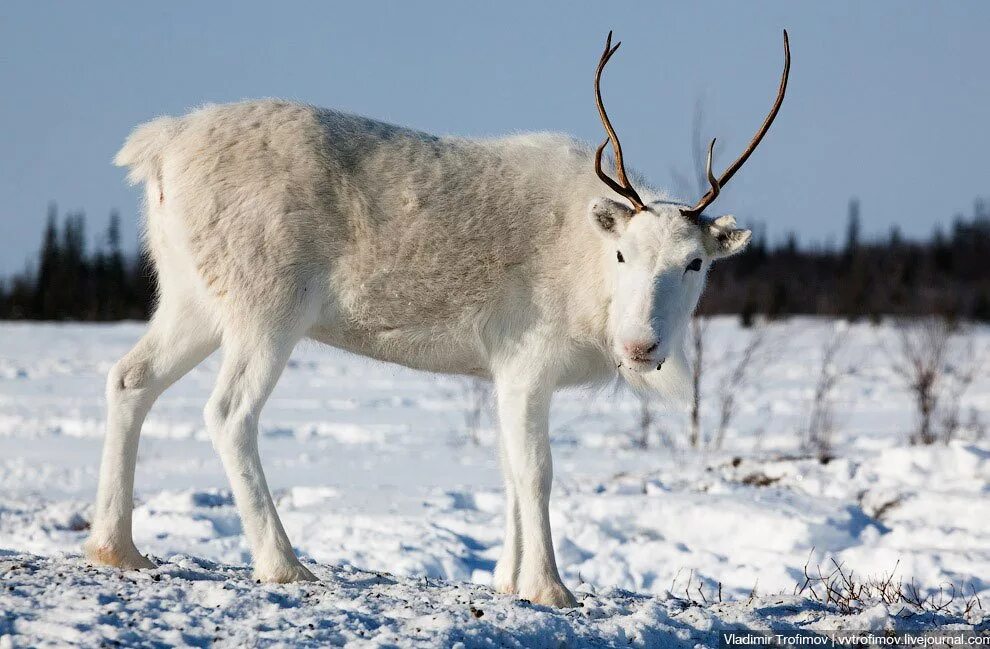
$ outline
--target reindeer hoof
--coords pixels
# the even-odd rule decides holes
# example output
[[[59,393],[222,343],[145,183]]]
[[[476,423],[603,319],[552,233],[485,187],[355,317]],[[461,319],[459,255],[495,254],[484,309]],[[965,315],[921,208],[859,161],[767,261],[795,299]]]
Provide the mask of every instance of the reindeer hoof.
[[[261,566],[256,567],[254,571],[254,578],[264,583],[288,583],[302,581],[318,581],[317,577],[297,560],[292,563],[287,562],[263,567]]]
[[[87,559],[94,564],[119,568],[125,570],[153,569],[156,565],[140,553],[132,543],[123,544],[99,541],[91,537],[84,545],[84,552]]]
[[[514,573],[513,569],[503,568],[500,562],[496,567],[493,576],[493,586],[496,591],[501,594],[514,594],[518,592]]]
[[[519,592],[520,597],[528,600],[534,603],[550,607],[561,608],[568,608],[577,606],[577,601],[567,588],[563,584],[550,582],[538,587],[520,587]]]

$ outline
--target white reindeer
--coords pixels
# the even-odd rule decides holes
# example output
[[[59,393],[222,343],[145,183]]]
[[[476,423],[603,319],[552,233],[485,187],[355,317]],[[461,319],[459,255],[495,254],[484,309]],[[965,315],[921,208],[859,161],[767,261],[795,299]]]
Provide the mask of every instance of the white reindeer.
[[[547,412],[557,387],[607,381],[619,373],[636,388],[664,390],[678,383],[683,364],[680,341],[713,260],[741,251],[751,237],[729,215],[712,220],[701,214],[764,137],[783,100],[790,63],[785,31],[785,68],[774,107],[744,153],[716,180],[707,162],[711,190],[692,208],[650,190],[636,191],[625,173],[619,141],[604,110],[599,86],[602,70],[619,45],[608,39],[595,76],[596,99],[608,139],[595,151],[560,135],[534,134],[487,140],[439,137],[313,106],[270,100],[206,107],[180,118],[162,117],[136,128],[114,160],[146,187],[147,241],[158,274],[159,302],[145,335],[110,371],[107,384],[108,419],[94,519],[85,551],[91,562],[130,569],[154,566],[134,546],[131,529],[135,462],[142,422],[160,393],[220,346],[224,354],[218,380],[204,413],[209,432],[227,473],[253,555],[255,577],[268,583],[315,579],[295,555],[273,504],[258,452],[258,418],[296,343],[304,337],[369,357],[423,370],[484,377],[495,384],[506,499],[506,540],[493,577],[496,588],[547,606],[572,606],[576,601],[560,579],[554,557],[548,513],[552,474]],[[602,152],[609,141],[614,152],[617,181],[602,172]]]

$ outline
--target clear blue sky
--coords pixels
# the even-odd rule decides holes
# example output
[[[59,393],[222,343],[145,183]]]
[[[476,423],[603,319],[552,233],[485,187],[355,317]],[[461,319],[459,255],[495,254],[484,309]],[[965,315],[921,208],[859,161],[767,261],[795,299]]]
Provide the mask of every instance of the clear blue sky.
[[[959,211],[969,214],[974,197],[990,195],[988,167],[990,83],[987,72],[990,2],[693,2],[689,3],[439,2],[139,2],[59,3],[40,1],[2,3],[0,16],[0,274],[18,270],[36,250],[48,202],[88,212],[90,230],[102,229],[110,208],[122,210],[125,241],[136,241],[138,194],[109,162],[133,125],[160,114],[179,114],[201,103],[274,95],[339,108],[441,134],[490,135],[531,130],[556,130],[595,142],[603,134],[593,103],[592,74],[609,28],[624,42],[607,72],[604,91],[631,165],[662,187],[672,186],[672,169],[689,170],[692,114],[700,97],[705,107],[705,134],[725,144],[715,168],[728,164],[758,126],[773,97],[781,66],[781,28],[789,28],[794,56],[790,88],[779,119],[758,152],[734,180],[716,209],[765,222],[772,238],[794,229],[807,241],[841,238],[849,196],[861,197],[865,233],[884,233],[897,222],[907,234],[924,235]]]

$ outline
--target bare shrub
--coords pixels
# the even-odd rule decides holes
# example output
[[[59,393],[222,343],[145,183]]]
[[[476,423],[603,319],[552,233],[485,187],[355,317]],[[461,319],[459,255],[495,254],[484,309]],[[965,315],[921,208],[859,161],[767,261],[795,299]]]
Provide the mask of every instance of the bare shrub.
[[[940,401],[938,410],[942,439],[946,443],[954,439],[962,426],[962,400],[982,366],[981,354],[977,353],[975,342],[972,337],[967,335],[957,359],[946,366],[944,386],[944,396]],[[977,432],[979,428],[979,420],[978,413],[974,410],[970,411],[973,433]]]
[[[649,447],[649,441],[654,428],[656,417],[653,408],[653,402],[645,395],[638,395],[639,405],[640,405],[637,431],[639,432],[634,441],[635,445],[640,448],[645,449]]]
[[[965,589],[952,584],[941,585],[937,588],[922,590],[913,580],[906,584],[896,576],[899,561],[890,572],[879,577],[861,578],[833,558],[824,570],[820,564],[812,567],[810,555],[804,567],[802,582],[795,586],[794,594],[806,596],[819,603],[836,606],[840,612],[847,614],[862,610],[880,602],[889,606],[905,605],[897,614],[901,618],[921,613],[958,612],[967,617],[978,609],[982,611],[982,604],[974,586],[969,597],[965,597]]]
[[[901,322],[898,329],[900,355],[894,363],[894,368],[912,392],[917,410],[918,418],[917,429],[911,435],[909,441],[913,444],[932,444],[937,440],[932,425],[932,421],[937,400],[938,383],[942,375],[950,334],[950,327],[946,319],[939,317],[931,317],[924,320],[921,324]]]
[[[767,326],[763,323],[757,323],[752,329],[747,342],[736,358],[730,370],[722,379],[719,385],[719,416],[714,436],[709,444],[711,448],[720,449],[724,442],[726,434],[736,413],[738,392],[751,384],[753,380],[772,358],[771,349],[767,344]]]
[[[929,445],[938,442],[949,442],[960,429],[962,399],[981,367],[981,354],[977,353],[972,336],[966,328],[941,316],[932,316],[922,319],[901,321],[897,327],[898,345],[892,354],[892,367],[912,395],[916,409],[917,425],[908,438],[911,445]]]
[[[688,413],[688,445],[692,448],[720,449],[736,412],[738,391],[747,387],[771,359],[770,349],[767,344],[767,326],[762,322],[755,325],[749,333],[741,332],[740,336],[747,337],[746,342],[740,349],[722,356],[719,361],[728,367],[718,385],[716,400],[718,410],[716,424],[713,432],[706,435],[702,419],[706,408],[706,399],[703,391],[704,377],[708,368],[705,355],[706,343],[710,321],[704,316],[694,316],[690,329],[690,343],[691,401]]]
[[[678,585],[678,579],[683,571],[682,567],[675,574],[667,591],[667,597],[678,602],[684,607],[695,606],[707,606],[711,604],[723,603],[723,588],[721,582],[709,583],[707,594],[705,588],[706,584],[700,575],[696,575],[693,569],[689,571],[682,590]],[[678,594],[683,592],[683,598]]]
[[[491,382],[476,378],[466,378],[464,388],[467,398],[467,408],[465,412],[465,424],[471,440],[475,444],[480,443],[479,435],[481,428],[484,413],[491,409],[493,390]]]
[[[441,389],[446,397],[463,404],[461,411],[463,418],[465,437],[471,444],[481,445],[481,433],[486,413],[492,410],[493,388],[490,382],[474,377],[457,377],[452,380],[451,389]]]
[[[676,444],[663,424],[660,416],[661,404],[660,400],[647,394],[636,394],[639,405],[636,424],[633,431],[633,438],[632,442],[634,446],[643,449],[649,449],[651,438],[656,438],[660,448],[671,448]]]
[[[689,419],[690,424],[689,443],[692,448],[698,448],[701,441],[701,430],[702,378],[704,366],[704,342],[708,327],[708,320],[699,315],[692,318],[691,329],[692,354],[691,359],[692,397]]]
[[[857,364],[845,363],[840,357],[848,339],[848,328],[841,325],[828,339],[823,346],[820,366],[811,403],[808,423],[804,433],[804,445],[807,450],[815,454],[820,460],[825,461],[831,458],[833,453],[833,436],[835,428],[833,391],[844,378],[854,375],[858,369]]]
[[[971,438],[975,441],[983,441],[986,437],[987,430],[985,421],[981,418],[979,413],[976,408],[971,408],[966,426],[970,433]]]

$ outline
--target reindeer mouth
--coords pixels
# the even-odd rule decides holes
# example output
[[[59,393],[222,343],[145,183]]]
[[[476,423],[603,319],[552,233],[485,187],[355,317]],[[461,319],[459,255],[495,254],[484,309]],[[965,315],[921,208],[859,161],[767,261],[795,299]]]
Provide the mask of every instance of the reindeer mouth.
[[[617,368],[621,368],[625,367],[631,370],[642,372],[651,371],[660,371],[666,359],[657,362],[649,358],[637,357],[633,357],[617,363]]]

